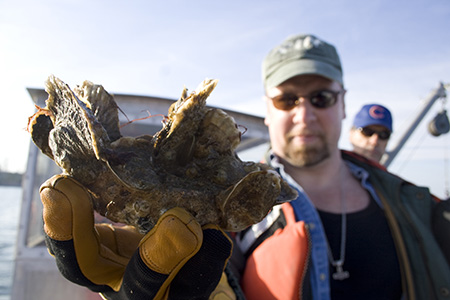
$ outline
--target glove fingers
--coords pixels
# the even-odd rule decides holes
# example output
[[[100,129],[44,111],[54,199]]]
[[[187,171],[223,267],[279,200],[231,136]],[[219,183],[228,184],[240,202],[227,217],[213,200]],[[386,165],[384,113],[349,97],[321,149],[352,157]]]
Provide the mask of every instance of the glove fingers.
[[[143,234],[139,233],[135,227],[129,226],[124,226],[120,227],[102,223],[103,224],[96,224],[95,226],[98,236],[100,243],[105,250],[108,249],[120,257],[123,257],[127,259],[132,257],[132,256],[138,247],[140,241],[143,237]]]
[[[73,207],[77,208],[83,216],[85,227],[92,229],[94,224],[93,217],[93,212],[89,200],[85,197],[86,192],[71,180],[61,176],[55,176],[42,185],[40,192],[41,200],[43,204],[43,209],[44,231],[52,239],[60,241],[65,241],[73,239]],[[78,195],[73,199],[68,199],[67,194]]]
[[[66,256],[55,256],[61,265],[68,264],[66,269],[71,271],[73,263],[77,264],[83,275],[89,280],[97,285],[107,285],[118,291],[120,286],[125,267],[129,260],[129,257],[123,257],[117,253],[117,247],[112,249],[108,247],[108,243],[104,244],[100,241],[98,233],[94,226],[93,209],[90,196],[84,187],[76,181],[69,177],[58,175],[47,181],[41,188],[41,199],[44,207],[43,214],[45,231],[50,239],[49,243],[53,241],[68,241],[71,243],[65,245],[67,252],[74,252],[73,259],[76,261],[72,263],[66,260]],[[106,238],[112,235],[106,235],[102,230],[102,237]],[[110,225],[109,230],[114,234],[114,228]],[[73,277],[79,276],[75,272]],[[109,244],[114,243],[111,240]]]
[[[231,240],[217,227],[213,225],[209,225],[208,227],[204,227],[203,234],[203,243],[200,249],[182,268],[171,284],[169,295],[169,299],[208,299],[210,295],[214,290],[218,284],[227,262],[231,254],[232,248]]]
[[[65,241],[59,241],[51,239],[50,237],[46,235],[45,240],[47,247],[49,251],[55,258],[56,264],[61,274],[68,280],[76,284],[86,287],[95,292],[101,292],[112,291],[111,287],[104,285],[100,285],[93,282],[83,274],[78,264],[74,249],[73,240]]]
[[[183,209],[179,208],[173,208],[165,213],[158,221],[154,228],[145,236],[140,245],[140,255],[148,267],[153,270],[163,274],[173,273],[177,269],[198,251],[202,242],[202,232],[200,226],[193,216],[192,216]]]

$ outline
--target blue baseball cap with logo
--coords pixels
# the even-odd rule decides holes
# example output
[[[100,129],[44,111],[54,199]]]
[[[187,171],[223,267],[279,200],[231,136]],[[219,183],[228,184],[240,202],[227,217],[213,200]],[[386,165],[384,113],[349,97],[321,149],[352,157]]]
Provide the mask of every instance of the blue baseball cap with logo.
[[[354,128],[364,127],[372,125],[380,125],[385,127],[392,132],[392,117],[390,111],[385,107],[381,105],[377,104],[369,104],[363,106],[360,111],[356,115],[353,124]]]

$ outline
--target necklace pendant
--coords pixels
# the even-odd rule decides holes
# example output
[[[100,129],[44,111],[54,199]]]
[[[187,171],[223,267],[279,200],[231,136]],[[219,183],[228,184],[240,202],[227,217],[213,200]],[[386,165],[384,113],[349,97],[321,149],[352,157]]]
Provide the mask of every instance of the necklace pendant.
[[[337,264],[336,267],[336,272],[332,274],[333,279],[336,280],[343,280],[349,278],[349,273],[348,271],[344,271],[341,264]]]

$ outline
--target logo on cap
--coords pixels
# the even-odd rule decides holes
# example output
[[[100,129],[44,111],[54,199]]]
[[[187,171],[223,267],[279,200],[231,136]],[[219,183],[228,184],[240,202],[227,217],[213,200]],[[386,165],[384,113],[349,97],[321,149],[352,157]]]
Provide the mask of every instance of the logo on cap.
[[[291,49],[299,50],[299,51],[303,50],[307,50],[320,46],[322,43],[322,41],[312,36],[306,36],[305,38],[301,37],[297,39],[291,41],[291,43],[284,43],[286,44],[280,46],[278,50],[279,54],[284,54],[288,52]]]
[[[377,119],[383,119],[385,117],[385,113],[386,111],[383,107],[379,106],[372,106],[369,110],[369,114],[372,118]]]

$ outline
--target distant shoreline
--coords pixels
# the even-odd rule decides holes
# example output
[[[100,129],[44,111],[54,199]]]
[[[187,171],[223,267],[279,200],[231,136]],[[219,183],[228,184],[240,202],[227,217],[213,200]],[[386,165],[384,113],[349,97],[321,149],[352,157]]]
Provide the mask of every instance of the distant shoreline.
[[[20,187],[22,183],[22,180],[23,174],[19,173],[12,173],[0,171],[0,185],[3,186],[16,186]]]

